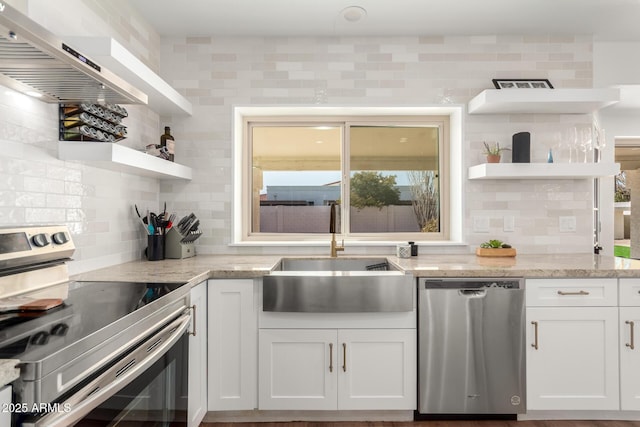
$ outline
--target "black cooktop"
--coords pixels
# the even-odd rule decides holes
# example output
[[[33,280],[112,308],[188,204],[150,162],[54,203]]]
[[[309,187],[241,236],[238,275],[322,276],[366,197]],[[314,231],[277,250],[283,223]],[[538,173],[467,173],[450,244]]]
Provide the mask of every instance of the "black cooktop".
[[[69,295],[62,305],[43,312],[17,312],[0,314],[0,359],[15,358],[24,361],[33,361],[51,354],[83,339],[129,314],[159,299],[184,285],[184,283],[147,283],[125,282],[78,282],[69,282]]]

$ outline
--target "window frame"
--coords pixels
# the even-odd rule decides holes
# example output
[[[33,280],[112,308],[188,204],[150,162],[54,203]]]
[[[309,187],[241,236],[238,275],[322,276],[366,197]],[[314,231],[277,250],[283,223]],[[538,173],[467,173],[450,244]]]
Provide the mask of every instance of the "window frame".
[[[274,233],[252,232],[252,157],[249,134],[250,124],[269,125],[319,125],[343,126],[342,154],[341,191],[345,203],[341,204],[342,228],[338,238],[344,238],[347,244],[392,244],[397,242],[411,240],[433,244],[461,243],[462,227],[461,167],[462,163],[461,138],[461,124],[462,108],[458,106],[439,107],[382,107],[236,107],[234,117],[234,208],[232,245],[310,245],[321,242],[325,244],[329,233]],[[440,231],[435,233],[412,232],[408,233],[349,233],[349,217],[346,213],[348,208],[350,164],[349,151],[349,126],[433,126],[437,123],[440,132],[439,173],[441,181]]]

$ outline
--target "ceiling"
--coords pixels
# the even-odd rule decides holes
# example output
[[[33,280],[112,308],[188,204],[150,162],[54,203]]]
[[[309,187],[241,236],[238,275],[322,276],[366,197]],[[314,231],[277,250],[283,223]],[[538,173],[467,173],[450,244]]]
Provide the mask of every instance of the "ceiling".
[[[592,34],[596,40],[623,41],[640,41],[640,0],[191,0],[179,3],[172,0],[129,0],[162,36],[350,36],[453,35],[525,34]],[[343,11],[350,6],[360,6],[366,11],[358,22],[351,22],[346,19]]]

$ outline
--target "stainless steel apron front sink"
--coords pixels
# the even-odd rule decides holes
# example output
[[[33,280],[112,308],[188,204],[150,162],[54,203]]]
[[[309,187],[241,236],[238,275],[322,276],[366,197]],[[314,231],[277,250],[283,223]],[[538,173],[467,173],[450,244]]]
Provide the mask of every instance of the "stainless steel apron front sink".
[[[263,311],[274,312],[346,313],[353,312],[404,312],[413,310],[413,277],[397,269],[384,258],[314,258],[310,259],[284,258],[272,272],[263,278]]]

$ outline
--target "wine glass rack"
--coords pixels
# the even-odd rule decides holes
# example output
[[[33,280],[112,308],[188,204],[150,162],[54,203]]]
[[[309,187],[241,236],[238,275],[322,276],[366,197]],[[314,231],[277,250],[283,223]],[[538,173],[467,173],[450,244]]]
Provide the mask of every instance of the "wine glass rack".
[[[74,141],[103,142],[114,143],[125,139],[127,135],[127,129],[122,123],[123,119],[128,116],[126,109],[118,105],[112,104],[92,104],[88,103],[72,104],[60,104],[59,105],[59,141]]]

